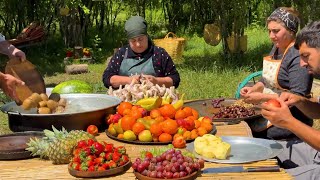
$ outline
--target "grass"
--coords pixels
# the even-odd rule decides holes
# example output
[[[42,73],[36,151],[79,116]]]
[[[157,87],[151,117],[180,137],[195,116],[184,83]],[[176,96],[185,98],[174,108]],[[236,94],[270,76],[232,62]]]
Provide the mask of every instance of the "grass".
[[[270,50],[271,44],[269,41],[266,30],[261,28],[251,28],[245,31],[248,36],[248,51],[239,59],[226,59],[221,52],[221,43],[214,47],[206,44],[203,38],[196,35],[190,37],[186,37],[187,43],[183,56],[184,64],[177,64],[177,68],[180,74],[181,82],[178,91],[185,94],[185,99],[197,99],[221,97],[234,97],[238,84],[249,74],[261,69],[262,61],[262,55],[267,54]],[[89,73],[76,75],[68,75],[64,73],[64,68],[63,63],[64,53],[63,48],[57,48],[62,47],[62,39],[56,38],[42,46],[24,49],[29,60],[36,65],[40,72],[43,76],[45,81],[46,87],[53,87],[61,82],[74,79],[83,80],[93,85],[96,91],[107,91],[101,82],[103,72],[106,67],[105,59],[112,54],[113,48],[109,48],[109,51],[105,50],[105,54],[99,64],[89,64]],[[10,132],[8,125],[7,115],[0,111],[0,134]],[[3,95],[1,101],[9,101]]]

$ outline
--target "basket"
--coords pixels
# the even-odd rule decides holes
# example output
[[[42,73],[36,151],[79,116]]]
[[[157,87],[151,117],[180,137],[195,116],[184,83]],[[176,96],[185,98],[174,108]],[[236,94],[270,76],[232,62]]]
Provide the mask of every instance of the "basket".
[[[155,39],[154,42],[155,45],[161,47],[165,49],[171,57],[175,63],[180,64],[178,63],[183,63],[182,55],[186,42],[187,41],[183,38],[178,38],[173,32],[169,32],[163,39]],[[172,37],[170,36],[171,34],[172,36]]]

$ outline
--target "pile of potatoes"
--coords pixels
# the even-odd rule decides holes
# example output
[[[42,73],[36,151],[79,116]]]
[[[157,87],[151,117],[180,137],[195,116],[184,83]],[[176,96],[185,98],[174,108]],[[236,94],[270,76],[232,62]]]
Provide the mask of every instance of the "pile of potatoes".
[[[38,108],[38,113],[40,114],[44,114],[63,113],[65,110],[67,102],[66,99],[62,98],[60,98],[60,95],[55,93],[51,94],[49,97],[44,93],[39,94],[37,93],[33,93],[33,94],[23,101],[22,105],[21,105],[24,110],[28,110],[32,108]]]

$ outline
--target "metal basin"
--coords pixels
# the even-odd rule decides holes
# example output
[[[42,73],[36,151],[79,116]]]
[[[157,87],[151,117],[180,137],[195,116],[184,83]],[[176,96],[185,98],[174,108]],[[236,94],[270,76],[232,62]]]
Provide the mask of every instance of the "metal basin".
[[[10,130],[15,132],[24,131],[41,131],[45,129],[51,129],[52,125],[59,129],[63,127],[69,130],[86,130],[87,127],[92,124],[98,126],[100,130],[104,130],[106,127],[105,118],[108,114],[115,113],[116,107],[121,101],[119,98],[112,96],[104,94],[62,94],[61,97],[67,99],[67,105],[66,109],[64,113],[56,114],[37,114],[36,108],[31,109],[27,111],[24,110],[14,102],[7,103],[1,107],[1,111],[8,114],[9,126]]]

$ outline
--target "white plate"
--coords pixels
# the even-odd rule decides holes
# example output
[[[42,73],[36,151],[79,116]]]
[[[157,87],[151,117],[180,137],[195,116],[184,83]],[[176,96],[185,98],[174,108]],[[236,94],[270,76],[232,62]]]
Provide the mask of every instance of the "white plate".
[[[227,159],[223,160],[207,158],[200,155],[195,152],[194,147],[194,142],[187,144],[187,149],[193,153],[194,153],[197,158],[202,158],[207,161],[211,162],[222,163],[245,163],[263,160],[269,159],[274,157],[280,154],[283,150],[283,148],[281,144],[275,141],[271,140],[256,138],[243,137],[235,136],[221,136],[222,140],[225,142],[229,143],[231,146],[231,151],[230,155]]]

